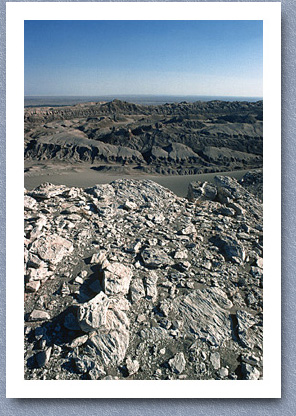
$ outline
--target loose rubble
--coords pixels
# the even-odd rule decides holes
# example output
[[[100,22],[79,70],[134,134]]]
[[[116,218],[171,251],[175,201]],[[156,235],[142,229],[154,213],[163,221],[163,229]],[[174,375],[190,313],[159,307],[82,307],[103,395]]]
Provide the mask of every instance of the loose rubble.
[[[151,380],[192,379],[200,380],[217,379],[237,379],[256,380],[263,377],[263,247],[262,202],[234,179],[217,175],[213,184],[203,183],[191,183],[187,198],[182,198],[152,181],[124,179],[86,189],[54,185],[46,183],[31,191],[25,190],[25,270],[25,379],[98,380],[118,379]]]

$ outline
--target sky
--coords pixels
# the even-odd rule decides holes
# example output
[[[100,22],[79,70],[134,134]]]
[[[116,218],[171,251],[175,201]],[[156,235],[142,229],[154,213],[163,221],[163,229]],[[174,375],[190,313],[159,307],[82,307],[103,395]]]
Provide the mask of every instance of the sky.
[[[25,39],[25,96],[82,96],[151,94],[156,95],[190,95],[256,97],[263,97],[263,21],[124,21],[24,21]]]

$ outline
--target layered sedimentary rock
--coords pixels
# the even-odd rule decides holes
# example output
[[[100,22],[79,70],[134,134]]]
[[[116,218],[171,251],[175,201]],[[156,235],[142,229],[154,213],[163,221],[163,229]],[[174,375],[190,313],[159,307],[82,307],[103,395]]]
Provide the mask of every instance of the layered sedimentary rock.
[[[116,100],[108,103],[89,103],[53,108],[25,108],[25,143],[24,154],[27,161],[38,161],[44,163],[48,160],[53,162],[82,163],[92,164],[95,169],[115,169],[114,164],[129,165],[137,171],[166,174],[187,174],[257,168],[262,167],[263,145],[263,126],[262,121],[263,103],[213,101],[209,102],[181,103],[152,106],[139,105]]]

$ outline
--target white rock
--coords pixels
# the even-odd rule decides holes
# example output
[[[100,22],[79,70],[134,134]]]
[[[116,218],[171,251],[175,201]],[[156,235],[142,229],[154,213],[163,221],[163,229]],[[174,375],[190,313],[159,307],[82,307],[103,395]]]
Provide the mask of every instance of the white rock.
[[[30,315],[30,320],[33,321],[37,321],[48,320],[50,319],[50,315],[46,311],[34,309]]]
[[[58,264],[65,256],[70,254],[73,250],[73,244],[68,240],[56,234],[50,234],[50,235],[39,237],[41,238],[33,242],[32,247],[32,251],[34,251],[38,254],[40,258],[53,264]]]
[[[146,290],[147,296],[149,299],[150,297],[153,302],[156,301],[158,292],[157,291],[157,286],[158,276],[156,272],[152,270],[153,271],[149,271],[149,273],[145,280],[146,286]]]
[[[142,279],[140,278],[135,278],[137,279],[133,279],[130,285],[130,293],[132,302],[135,303],[145,296],[145,291]]]
[[[186,361],[183,353],[182,352],[175,354],[174,358],[170,359],[169,361],[169,365],[172,371],[173,371],[176,373],[181,374],[185,369],[186,365]]]
[[[31,281],[27,283],[26,284],[26,290],[29,292],[37,292],[40,287],[40,281],[38,280],[36,281]]]
[[[110,301],[106,294],[101,292],[88,302],[85,303],[79,307],[77,317],[80,328],[85,332],[89,332],[99,328],[106,324],[106,317],[107,311]]]
[[[88,339],[88,335],[85,335],[78,337],[73,340],[70,344],[69,347],[73,349],[84,344],[85,344]]]
[[[131,357],[127,357],[126,361],[126,365],[128,372],[130,376],[138,372],[140,365],[138,361],[136,360],[132,360]]]
[[[132,275],[132,272],[130,268],[120,263],[116,262],[117,263],[112,263],[105,269],[104,274],[103,286],[104,290],[107,295],[115,295],[120,294],[125,295],[129,292],[129,288]]]
[[[215,370],[218,370],[220,367],[220,356],[219,352],[212,352],[210,356],[210,360]]]
[[[31,209],[36,208],[37,202],[35,199],[30,196],[26,195],[24,197],[24,208],[27,209]]]
[[[137,204],[131,201],[126,201],[123,206],[126,210],[136,210],[137,208]]]

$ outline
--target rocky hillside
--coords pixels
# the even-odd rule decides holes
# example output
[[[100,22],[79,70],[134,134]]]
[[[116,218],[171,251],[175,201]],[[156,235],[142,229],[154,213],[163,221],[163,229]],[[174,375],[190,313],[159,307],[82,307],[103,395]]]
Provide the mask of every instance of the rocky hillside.
[[[25,379],[257,379],[262,377],[263,265],[262,202],[234,179],[217,175],[214,183],[191,183],[187,199],[178,197],[170,191],[151,181],[121,180],[87,189],[71,188],[46,183],[25,194]]]
[[[245,169],[262,167],[262,127],[263,105],[262,101],[254,103],[244,102],[225,102],[221,101],[169,104],[154,106],[143,106],[115,100],[107,103],[89,103],[55,108],[43,107],[25,108],[25,158],[31,160],[49,160],[73,162],[90,162],[94,164],[107,164],[118,163],[133,164],[143,169],[167,172],[173,168],[176,172],[183,169],[185,173],[200,173],[206,171]]]

